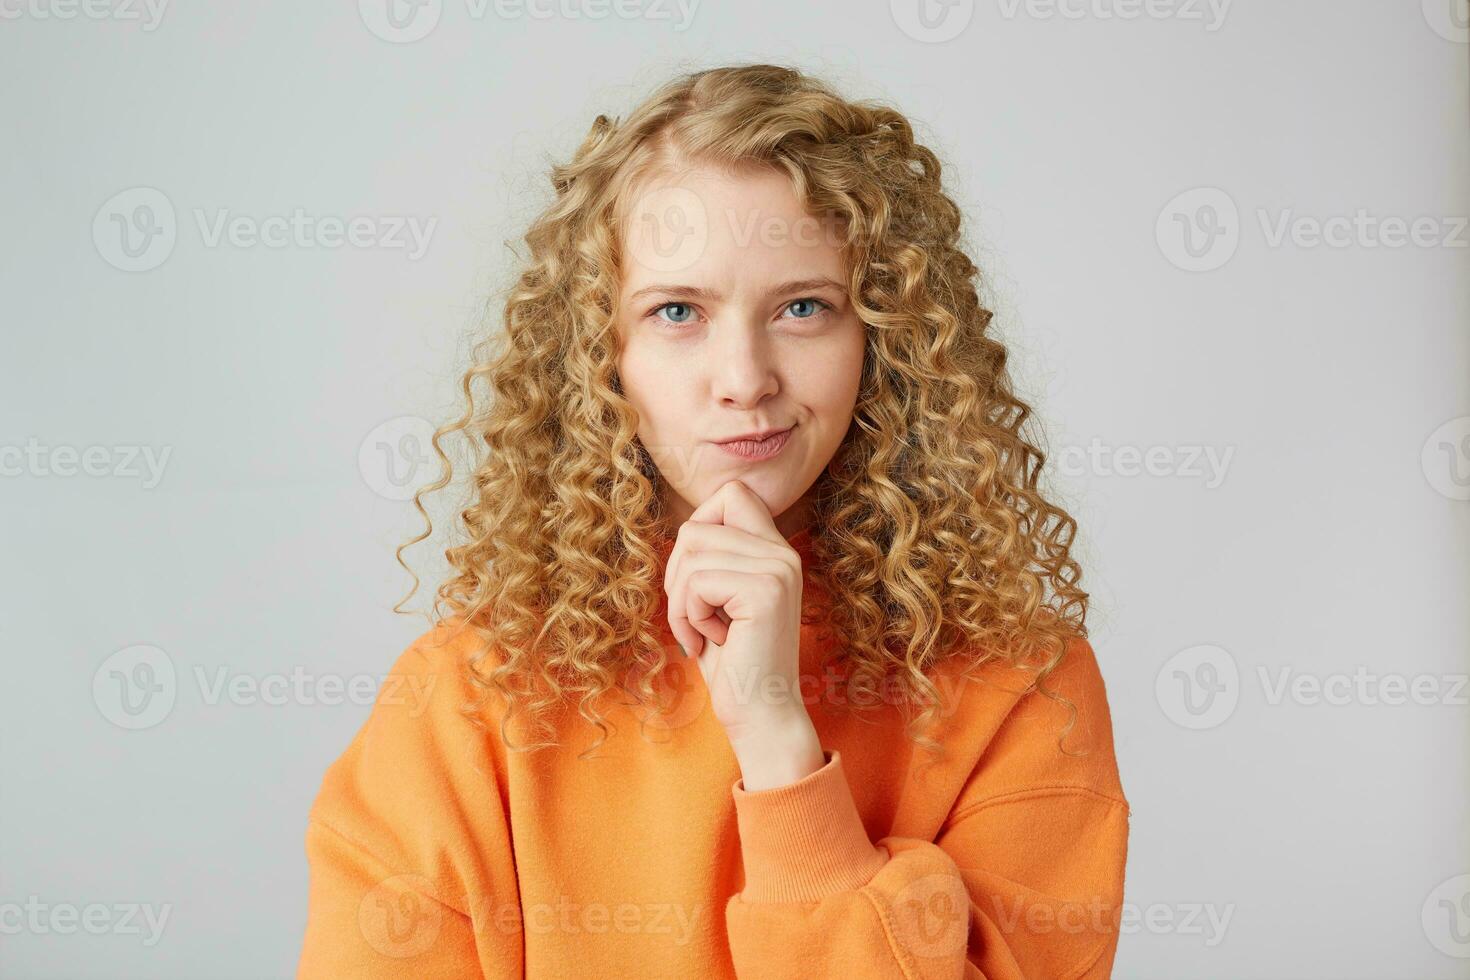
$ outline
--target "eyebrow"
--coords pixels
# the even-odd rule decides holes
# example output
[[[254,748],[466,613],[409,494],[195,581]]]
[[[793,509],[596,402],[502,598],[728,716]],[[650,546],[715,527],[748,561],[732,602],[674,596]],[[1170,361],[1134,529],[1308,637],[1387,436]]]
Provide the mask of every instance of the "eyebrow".
[[[657,293],[668,293],[684,295],[708,301],[721,299],[720,295],[715,291],[701,287],[675,284],[655,284],[640,289],[628,297],[628,302],[633,302],[646,295]],[[840,283],[828,277],[818,277],[785,282],[771,288],[767,293],[771,295],[825,288],[843,289]]]

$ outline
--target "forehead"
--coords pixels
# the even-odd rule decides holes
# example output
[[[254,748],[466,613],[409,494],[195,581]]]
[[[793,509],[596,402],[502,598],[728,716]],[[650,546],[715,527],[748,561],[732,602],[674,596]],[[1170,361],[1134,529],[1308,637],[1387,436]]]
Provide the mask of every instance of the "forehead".
[[[631,189],[620,229],[621,282],[625,293],[651,283],[674,283],[720,288],[769,280],[828,276],[842,283],[846,278],[846,254],[840,238],[840,223],[833,218],[814,215],[803,207],[788,177],[771,169],[750,170],[737,173],[703,168],[652,176]]]

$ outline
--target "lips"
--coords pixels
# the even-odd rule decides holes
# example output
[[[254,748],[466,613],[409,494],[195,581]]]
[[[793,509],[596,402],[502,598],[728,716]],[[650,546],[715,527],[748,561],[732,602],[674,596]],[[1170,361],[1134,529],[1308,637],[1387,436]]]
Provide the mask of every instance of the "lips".
[[[725,445],[741,442],[763,442],[775,435],[789,431],[791,427],[787,427],[783,429],[768,429],[740,435],[723,440],[718,440],[718,444]]]
[[[737,458],[748,461],[758,461],[772,458],[779,454],[789,439],[794,426],[780,430],[766,430],[772,433],[763,439],[739,439],[715,443],[723,452]]]

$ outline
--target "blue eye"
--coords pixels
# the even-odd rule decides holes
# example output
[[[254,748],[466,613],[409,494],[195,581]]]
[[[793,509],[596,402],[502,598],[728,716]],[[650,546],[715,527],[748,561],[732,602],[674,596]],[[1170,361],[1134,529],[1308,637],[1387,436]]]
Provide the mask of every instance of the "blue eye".
[[[663,304],[651,311],[651,315],[657,315],[664,311],[672,308],[682,310],[691,315],[694,309],[688,304],[676,302]],[[670,323],[679,324],[690,322],[686,319],[674,318],[665,321]]]
[[[698,313],[691,304],[676,301],[659,305],[646,314],[670,325],[683,325],[693,322]],[[811,297],[806,297],[788,303],[786,308],[795,319],[814,319],[833,309],[831,305],[822,300]]]
[[[813,307],[810,313],[803,314],[797,314],[795,318],[800,319],[805,319],[812,318],[831,308],[830,305],[816,298],[809,297],[792,301],[787,307],[788,310],[793,307],[809,305]]]

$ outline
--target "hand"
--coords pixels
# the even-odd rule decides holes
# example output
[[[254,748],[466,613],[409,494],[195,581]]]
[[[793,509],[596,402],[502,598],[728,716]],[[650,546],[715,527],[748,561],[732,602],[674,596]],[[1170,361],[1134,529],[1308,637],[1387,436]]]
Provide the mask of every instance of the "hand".
[[[695,657],[707,685],[714,713],[737,749],[768,734],[786,737],[811,726],[798,684],[800,627],[803,582],[801,559],[777,528],[763,500],[740,481],[732,479],[701,504],[681,526],[667,563],[664,581],[671,631],[689,656]]]

